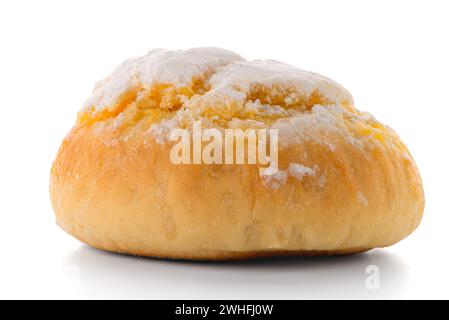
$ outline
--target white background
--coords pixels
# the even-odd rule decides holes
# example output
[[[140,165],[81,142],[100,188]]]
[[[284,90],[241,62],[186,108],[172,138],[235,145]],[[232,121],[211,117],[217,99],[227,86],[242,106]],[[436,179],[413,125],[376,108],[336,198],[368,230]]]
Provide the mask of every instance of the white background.
[[[447,247],[449,243],[448,167],[449,65],[449,1],[242,1],[0,1],[0,195],[0,298],[285,298],[449,298],[449,259]],[[105,77],[121,60],[143,54],[155,47],[183,49],[197,46],[219,46],[235,51],[248,58],[272,58],[327,75],[341,83],[352,92],[358,108],[371,113],[397,131],[414,156],[422,175],[426,196],[426,207],[422,224],[414,234],[393,247],[355,256],[335,258],[292,258],[233,263],[209,263],[173,262],[116,255],[89,248],[62,232],[55,224],[48,193],[49,171],[60,142],[74,123],[77,111],[90,94],[95,81]],[[380,288],[374,291],[365,287],[367,265],[377,265],[380,271]]]

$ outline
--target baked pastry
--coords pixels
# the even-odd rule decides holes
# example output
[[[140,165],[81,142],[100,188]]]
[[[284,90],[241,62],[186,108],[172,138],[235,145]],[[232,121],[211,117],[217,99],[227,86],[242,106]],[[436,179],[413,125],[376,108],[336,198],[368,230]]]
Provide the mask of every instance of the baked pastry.
[[[424,206],[423,189],[419,173],[410,153],[393,130],[383,125],[370,115],[355,109],[351,94],[331,79],[272,60],[247,61],[235,53],[217,48],[198,48],[182,51],[152,50],[145,56],[125,61],[107,78],[99,82],[79,114],[75,125],[62,143],[51,171],[50,194],[58,226],[80,240],[97,248],[128,254],[180,259],[221,260],[283,255],[349,254],[392,245],[409,235],[420,223]],[[261,130],[272,129],[277,133],[277,168],[247,161],[242,163],[215,162],[175,163],[170,159],[176,142],[170,136],[176,128],[192,134],[194,123],[200,123],[201,128],[223,132],[227,129]]]

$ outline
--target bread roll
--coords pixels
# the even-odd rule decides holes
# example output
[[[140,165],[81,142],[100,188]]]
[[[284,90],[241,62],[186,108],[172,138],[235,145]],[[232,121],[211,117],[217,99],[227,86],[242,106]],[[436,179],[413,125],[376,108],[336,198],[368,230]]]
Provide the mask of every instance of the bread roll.
[[[393,130],[379,122],[369,114],[355,109],[351,94],[331,79],[272,60],[249,61],[232,52],[216,48],[197,48],[183,51],[152,50],[145,56],[125,61],[108,77],[97,84],[91,96],[80,111],[75,125],[62,143],[51,171],[50,194],[58,225],[72,236],[96,248],[135,255],[179,259],[210,260],[244,259],[262,256],[293,255],[349,254],[392,245],[409,235],[420,223],[424,206],[423,188],[418,170],[408,150]],[[278,170],[262,172],[262,163],[204,163],[172,163],[171,152],[178,142],[171,139],[171,134],[175,128],[192,134],[195,121],[204,129],[215,129],[222,133],[229,129],[259,130],[272,128],[277,134]],[[201,141],[199,147],[204,148],[207,142]],[[236,145],[231,146],[237,155]]]

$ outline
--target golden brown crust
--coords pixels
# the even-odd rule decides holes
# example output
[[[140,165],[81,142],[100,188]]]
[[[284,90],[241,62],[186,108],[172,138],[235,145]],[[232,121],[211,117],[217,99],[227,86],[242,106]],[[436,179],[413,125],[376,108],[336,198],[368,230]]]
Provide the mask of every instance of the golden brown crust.
[[[364,251],[372,248],[389,246],[403,239],[418,226],[423,212],[424,200],[420,177],[412,159],[384,144],[376,144],[366,149],[353,145],[337,134],[330,137],[334,144],[334,150],[311,140],[288,145],[279,151],[280,169],[299,159],[304,165],[319,168],[317,174],[299,179],[290,178],[276,189],[267,188],[255,165],[174,165],[169,160],[170,143],[160,144],[145,130],[135,130],[124,139],[122,133],[116,129],[104,130],[108,122],[75,127],[63,142],[52,169],[50,191],[57,222],[64,230],[92,246],[112,251],[147,256],[187,259],[213,260],[250,258],[262,255],[335,254]]]

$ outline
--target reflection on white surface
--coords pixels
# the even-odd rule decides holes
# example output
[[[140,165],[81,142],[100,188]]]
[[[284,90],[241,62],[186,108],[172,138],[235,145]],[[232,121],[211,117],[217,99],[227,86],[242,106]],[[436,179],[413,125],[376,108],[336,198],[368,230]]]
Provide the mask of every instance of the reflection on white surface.
[[[70,254],[65,264],[71,278],[77,280],[81,297],[90,298],[136,298],[159,299],[260,299],[343,298],[390,298],[401,297],[409,280],[408,267],[396,256],[384,250],[376,250],[363,254],[339,257],[301,257],[266,259],[240,262],[195,262],[173,261],[134,257],[100,251],[86,246],[82,246]]]

